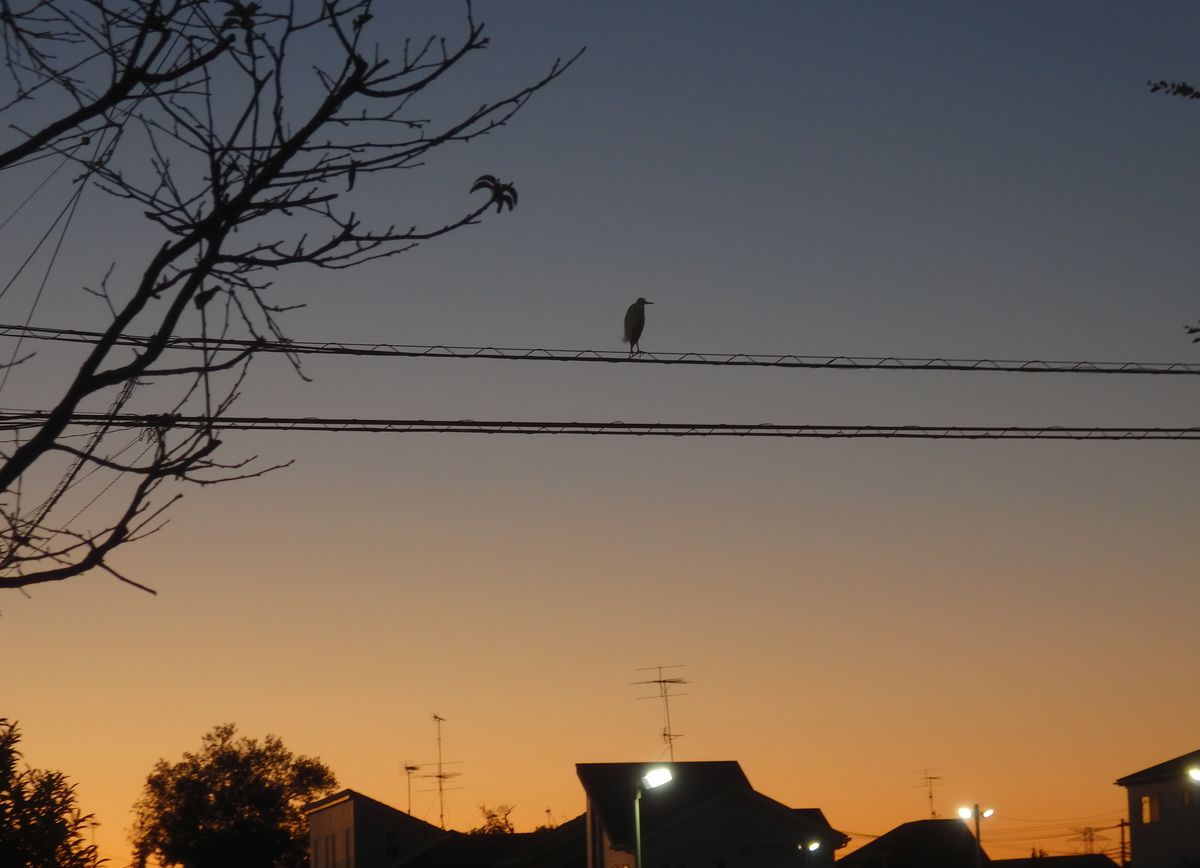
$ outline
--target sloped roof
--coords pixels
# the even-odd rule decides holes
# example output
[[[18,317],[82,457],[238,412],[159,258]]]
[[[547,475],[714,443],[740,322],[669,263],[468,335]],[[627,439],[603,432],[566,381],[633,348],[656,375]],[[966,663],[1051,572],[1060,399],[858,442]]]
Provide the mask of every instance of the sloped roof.
[[[306,805],[303,810],[306,815],[349,800],[354,802],[358,805],[368,806],[378,811],[393,815],[396,820],[403,823],[409,822],[416,827],[424,827],[439,832],[443,830],[389,805],[352,789],[348,788]]]
[[[552,829],[542,829],[527,833],[499,834],[468,834],[453,832],[429,849],[401,863],[403,868],[584,868],[586,861],[585,816],[581,815]]]
[[[649,763],[580,763],[575,766],[591,805],[597,812],[614,843],[621,847],[632,844],[633,836],[633,802],[641,777],[651,768],[663,766],[671,769],[673,778],[670,783],[644,793],[641,805],[641,816],[644,829],[650,829],[665,818],[689,809],[727,788],[736,787],[751,790],[749,782],[737,761],[711,761],[705,762]]]
[[[1096,853],[1055,856],[1043,856],[1009,859],[998,859],[992,861],[992,868],[1118,868],[1117,863],[1106,855]]]
[[[1200,765],[1200,749],[1191,752],[1125,776],[1116,780],[1115,785],[1126,787],[1131,785],[1152,782],[1158,780],[1185,775],[1189,767]]]
[[[978,846],[966,823],[959,820],[943,819],[926,819],[903,824],[839,860],[836,864],[841,868],[975,868]],[[990,865],[986,853],[979,852],[980,865]]]
[[[767,839],[777,839],[793,849],[802,841],[817,839],[832,850],[845,846],[849,838],[832,827],[818,808],[793,809],[753,789],[737,761],[710,762],[577,764],[577,772],[592,807],[598,814],[614,845],[622,849],[631,849],[633,840],[633,802],[641,778],[648,769],[662,765],[671,769],[673,778],[668,784],[643,793],[640,807],[643,829],[646,834],[669,833],[670,828],[691,822],[711,823],[716,816],[732,840],[742,840],[750,848],[761,848]]]
[[[764,851],[789,852],[814,840],[833,851],[848,844],[848,837],[830,826],[819,809],[793,809],[749,787],[726,787],[699,803],[662,819],[654,831],[669,835],[672,827],[698,823],[721,827],[723,835],[747,858]]]
[[[346,789],[310,804],[304,810],[306,817],[311,818],[323,810],[349,802],[352,807],[356,827],[368,826],[387,829],[398,852],[412,854],[423,852],[451,834],[438,827],[354,790]]]

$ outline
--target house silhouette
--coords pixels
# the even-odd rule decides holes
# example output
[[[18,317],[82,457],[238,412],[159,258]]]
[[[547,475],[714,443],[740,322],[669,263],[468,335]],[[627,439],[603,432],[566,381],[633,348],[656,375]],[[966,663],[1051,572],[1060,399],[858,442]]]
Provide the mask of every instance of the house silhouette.
[[[844,857],[838,863],[839,868],[976,868],[977,864],[987,868],[996,866],[980,848],[974,836],[963,821],[951,819],[925,819],[906,823],[899,826]]]
[[[575,767],[586,794],[587,868],[636,868],[634,832],[634,800],[642,777],[651,767],[666,767],[673,773],[670,783],[644,792],[640,802],[644,868],[691,866],[737,868],[826,868],[833,865],[835,850],[845,846],[849,838],[831,827],[818,808],[793,809],[754,790],[737,761],[711,762],[633,763],[583,763]]]
[[[310,833],[310,868],[584,868],[584,819],[582,815],[559,826],[527,833],[501,834],[469,834],[440,828],[353,790],[347,789],[309,805],[306,809]]]
[[[1200,868],[1200,750],[1196,750],[1119,778],[1114,784],[1126,788],[1130,824],[1131,868]]]
[[[307,806],[311,868],[635,868],[633,805],[641,776],[651,763],[584,763],[575,767],[587,798],[587,812],[559,826],[514,834],[470,834],[442,829],[353,790],[345,790]],[[834,851],[848,844],[848,837],[832,828],[818,808],[791,808],[754,790],[737,762],[683,762],[663,764],[672,770],[673,780],[641,800],[644,865],[656,868],[833,868]]]

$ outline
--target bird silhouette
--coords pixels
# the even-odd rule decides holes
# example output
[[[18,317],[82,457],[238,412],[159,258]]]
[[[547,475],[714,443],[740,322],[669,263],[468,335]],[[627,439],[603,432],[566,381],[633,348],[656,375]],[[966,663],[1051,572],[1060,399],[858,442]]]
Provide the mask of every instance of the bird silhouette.
[[[643,332],[645,324],[645,305],[654,303],[640,297],[630,305],[626,312],[624,320],[624,341],[630,345],[630,358],[636,353],[640,353],[640,338]]]

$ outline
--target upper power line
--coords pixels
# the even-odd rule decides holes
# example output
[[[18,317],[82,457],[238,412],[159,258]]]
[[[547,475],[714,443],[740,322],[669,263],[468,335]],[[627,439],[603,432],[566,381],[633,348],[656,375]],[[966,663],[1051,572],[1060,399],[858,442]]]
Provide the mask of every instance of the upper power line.
[[[1139,427],[844,425],[624,422],[435,420],[405,419],[363,419],[320,417],[189,416],[172,414],[79,413],[72,415],[70,425],[80,427],[237,430],[277,430],[376,433],[568,434],[689,437],[770,437],[836,439],[859,438],[892,439],[1011,440],[1200,440],[1200,428]],[[0,431],[12,431],[41,427],[49,416],[48,411],[0,410]]]
[[[917,370],[1041,373],[1172,375],[1200,375],[1200,364],[1171,362],[1085,361],[837,356],[750,353],[642,352],[636,355],[597,350],[453,346],[299,341],[259,341],[225,338],[171,337],[166,344],[170,349],[241,352],[249,350],[297,355],[317,354],[334,355],[610,363],[865,370]],[[0,324],[0,337],[84,343],[95,343],[103,336],[100,332]],[[149,337],[122,334],[115,343],[125,346],[146,346]]]

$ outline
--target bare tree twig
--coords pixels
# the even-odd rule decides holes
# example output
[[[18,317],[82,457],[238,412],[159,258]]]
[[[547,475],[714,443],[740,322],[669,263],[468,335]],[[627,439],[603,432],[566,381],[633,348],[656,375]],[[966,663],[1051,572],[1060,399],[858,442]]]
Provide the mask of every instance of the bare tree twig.
[[[154,506],[164,487],[255,478],[291,462],[215,461],[220,444],[211,424],[180,430],[171,419],[186,411],[216,422],[238,398],[262,342],[286,342],[285,314],[296,307],[269,295],[274,274],[297,265],[339,270],[395,255],[480,222],[488,209],[516,206],[516,186],[483,174],[473,189],[464,178],[460,216],[428,225],[369,226],[351,206],[358,177],[417,167],[431,151],[453,142],[469,142],[503,127],[538,92],[560,77],[580,56],[555,61],[534,82],[445,121],[411,113],[413,99],[461,72],[489,44],[469,2],[464,3],[463,31],[454,38],[399,39],[373,24],[373,0],[26,0],[0,0],[0,35],[13,97],[1,107],[18,139],[0,154],[0,170],[13,171],[42,155],[54,155],[80,169],[80,178],[139,210],[165,236],[120,294],[110,291],[111,266],[91,294],[103,301],[109,321],[30,438],[0,447],[0,589],[70,579],[96,568],[139,588],[107,560],[119,547],[159,528],[159,515],[180,497],[176,491]],[[108,400],[115,415],[140,383],[155,383],[140,400],[162,401],[163,387],[178,382],[179,392],[146,435],[146,450],[131,461],[108,443],[112,430],[75,444],[68,430],[73,416],[97,400]],[[225,360],[208,351],[198,364],[174,365],[163,361],[183,319],[198,316],[206,335],[250,341],[244,350]],[[20,133],[23,108],[34,101],[54,105],[54,94],[66,100],[52,119]],[[22,485],[63,467],[37,510],[23,505]],[[315,93],[294,86],[296,69],[305,69],[317,58]],[[110,514],[98,530],[84,523],[102,495]],[[136,324],[149,340],[135,348],[121,345],[121,336]],[[91,499],[78,487],[100,483],[109,480]],[[295,372],[303,378],[298,355],[288,355]]]

